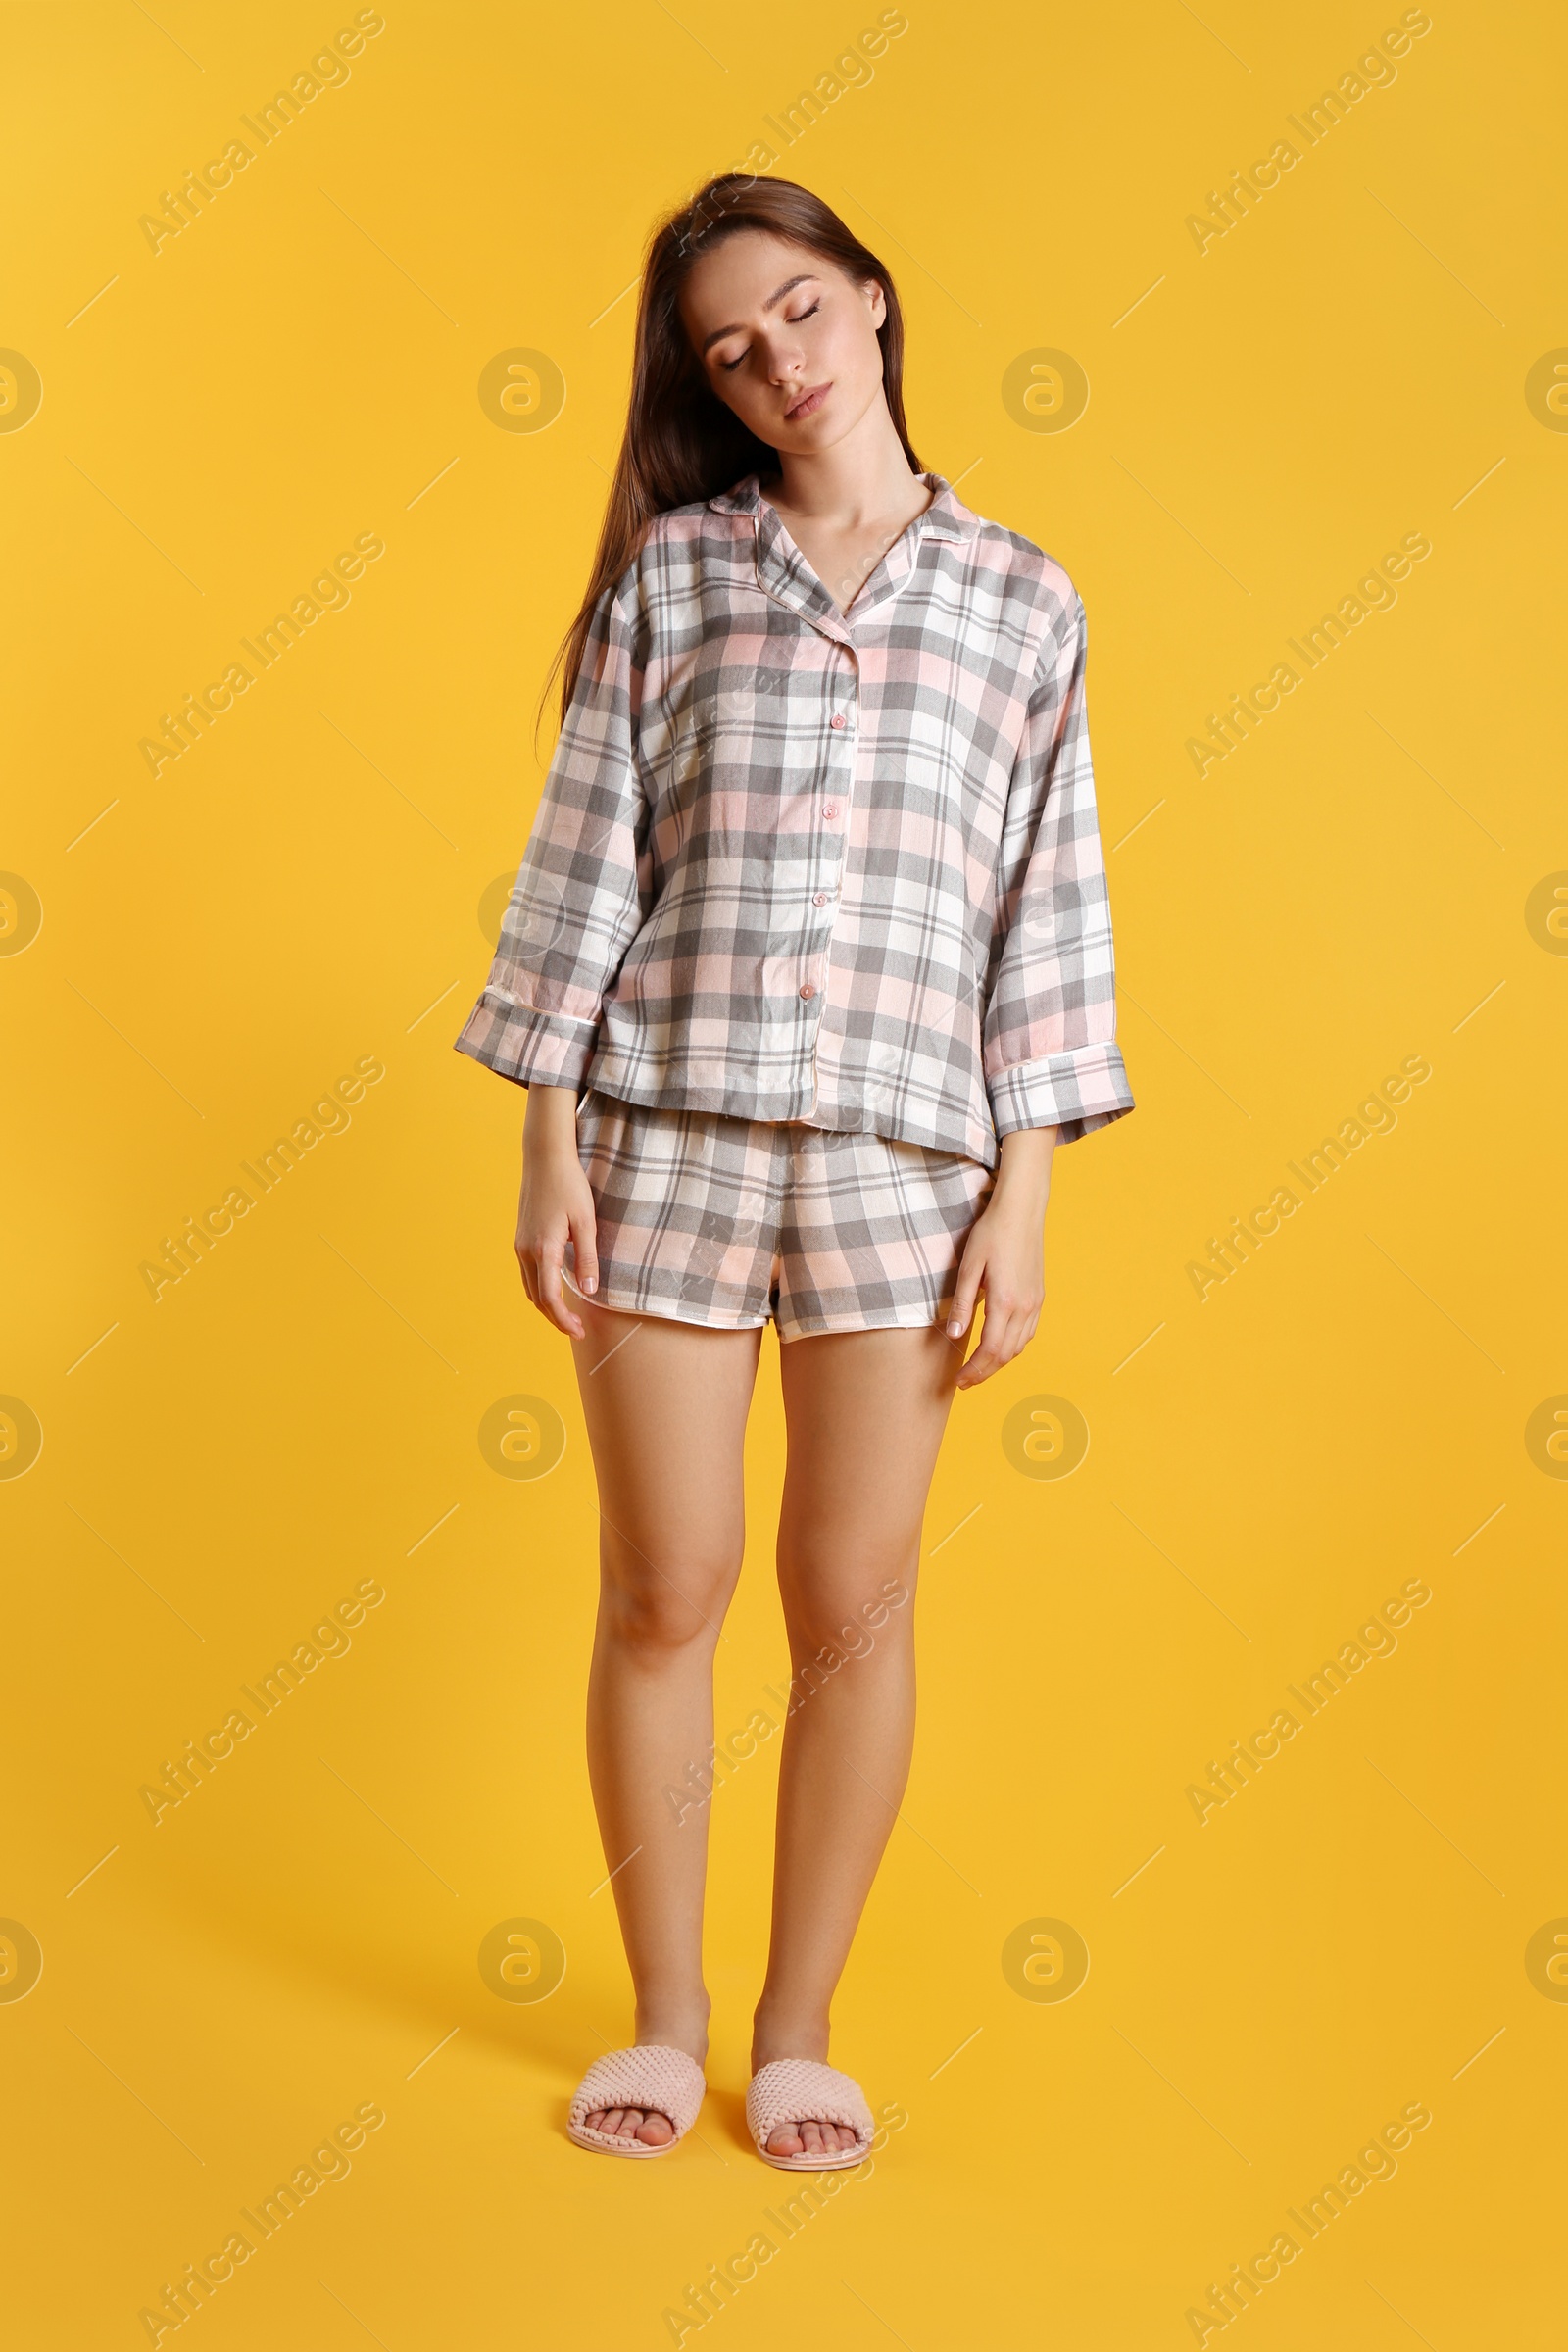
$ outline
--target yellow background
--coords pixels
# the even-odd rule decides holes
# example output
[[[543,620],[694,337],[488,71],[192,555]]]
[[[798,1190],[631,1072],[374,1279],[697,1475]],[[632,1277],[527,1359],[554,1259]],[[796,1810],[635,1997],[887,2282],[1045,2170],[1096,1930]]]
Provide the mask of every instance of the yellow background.
[[[1563,957],[1525,922],[1530,891],[1568,864],[1560,755],[1564,437],[1526,404],[1527,371],[1566,342],[1557,12],[1434,0],[1432,30],[1240,224],[1200,255],[1184,221],[1399,18],[1371,4],[1286,12],[1239,0],[1041,12],[909,0],[907,32],[782,158],[889,261],[908,311],[910,425],[922,461],[1067,565],[1090,613],[1090,704],[1137,1112],[1058,1158],[1043,1331],[1023,1360],[958,1404],[928,1515],[915,1775],[837,2006],[835,2056],[909,2121],[705,2331],[733,2344],[1179,2346],[1187,2313],[1412,2101],[1432,2125],[1237,2321],[1254,2350],[1556,2342],[1566,2007],[1526,1975],[1527,1940],[1568,1908],[1561,1840],[1561,1483],[1526,1451],[1529,1414],[1567,1386],[1559,1273]],[[641,241],[660,211],[744,152],[878,13],[825,0],[766,13],[708,0],[568,12],[395,0],[351,72],[156,256],[137,221],[353,18],[324,4],[13,11],[6,35],[7,345],[38,368],[43,406],[0,446],[7,506],[8,808],[0,863],[37,891],[43,929],[0,969],[8,1044],[3,1389],[39,1416],[42,1455],[1,1491],[11,1668],[5,1912],[39,1939],[43,1977],[0,2015],[12,2160],[9,2332],[39,2348],[145,2342],[137,2314],[366,2101],[387,2122],[202,2312],[207,2346],[659,2345],[672,2305],[780,2202],[740,2127],[748,2016],[763,1964],[774,1751],[715,1799],[709,1945],[716,2031],[702,2132],[661,2167],[591,2162],[560,2131],[570,2086],[631,2014],[581,1763],[580,1711],[594,1602],[595,1495],[565,1344],[524,1309],[509,1250],[523,1098],[451,1050],[489,960],[478,902],[517,861],[542,774],[531,726],[545,662],[579,594],[618,439]],[[387,1071],[335,1134],[155,1305],[137,1268],[364,1055]],[[782,1436],[770,1341],[751,1433],[753,1552],[718,1659],[720,1730],[742,1724],[786,1661],[769,1559]],[[1434,552],[1244,746],[1199,779],[1186,741],[1413,530]],[[1433,1076],[1245,1268],[1200,1302],[1184,1268],[1406,1057]],[[181,759],[150,776],[137,744],[364,531],[386,555]],[[1415,1576],[1434,1598],[1242,1794],[1200,1826],[1186,1788]],[[385,1603],[156,1829],[137,1791],[366,1578]],[[479,1977],[480,1939],[510,1917],[548,1922],[569,1963],[550,2000],[504,2003]],[[554,1403],[568,1443],[548,1478],[504,1480],[479,1452],[481,1416],[515,1393]],[[476,396],[486,363],[514,346],[550,354],[568,390],[548,431],[500,431]],[[1024,431],[1002,403],[1004,371],[1039,346],[1074,355],[1092,394],[1071,431]],[[1092,1445],[1068,1479],[1019,1476],[1000,1441],[1008,1410],[1043,1394],[1076,1404]],[[1039,1917],[1069,1922],[1092,1957],[1071,2000],[1026,2000],[1001,1965],[1006,1937]]]

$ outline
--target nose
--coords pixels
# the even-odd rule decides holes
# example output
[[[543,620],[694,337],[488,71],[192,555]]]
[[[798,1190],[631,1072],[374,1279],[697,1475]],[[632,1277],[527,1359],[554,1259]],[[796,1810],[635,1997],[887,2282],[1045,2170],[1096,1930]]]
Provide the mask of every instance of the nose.
[[[770,337],[768,349],[769,378],[775,385],[784,386],[793,381],[804,381],[805,352],[799,343],[775,335]]]

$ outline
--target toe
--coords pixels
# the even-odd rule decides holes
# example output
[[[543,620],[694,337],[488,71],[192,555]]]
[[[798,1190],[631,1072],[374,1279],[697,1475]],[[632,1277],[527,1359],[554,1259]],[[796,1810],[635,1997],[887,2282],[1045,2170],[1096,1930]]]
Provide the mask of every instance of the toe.
[[[592,2110],[583,2119],[586,2127],[608,2136],[636,2141],[651,2147],[661,2147],[668,2144],[676,2135],[671,2120],[661,2112],[631,2107]]]
[[[804,2152],[805,2145],[797,2126],[793,2123],[785,2123],[776,2127],[770,2135],[767,2144],[769,2153],[781,2156],[793,2156]]]

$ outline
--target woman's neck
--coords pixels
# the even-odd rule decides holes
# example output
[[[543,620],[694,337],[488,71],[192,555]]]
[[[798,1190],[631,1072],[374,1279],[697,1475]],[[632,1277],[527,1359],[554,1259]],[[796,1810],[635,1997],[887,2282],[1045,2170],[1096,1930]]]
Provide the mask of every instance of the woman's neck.
[[[922,477],[912,470],[881,393],[857,424],[832,447],[818,454],[781,454],[779,474],[763,491],[777,511],[832,528],[854,531],[898,515],[906,521],[929,505],[931,495]]]

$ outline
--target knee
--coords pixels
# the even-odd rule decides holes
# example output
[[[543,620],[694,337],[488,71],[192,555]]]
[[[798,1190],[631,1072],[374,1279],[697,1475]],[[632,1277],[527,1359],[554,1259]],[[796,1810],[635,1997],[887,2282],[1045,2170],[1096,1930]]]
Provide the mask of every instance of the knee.
[[[808,1543],[781,1543],[778,1565],[781,1595],[794,1646],[804,1654],[829,1650],[840,1660],[858,1657],[908,1638],[912,1615],[916,1553],[914,1544],[883,1543],[857,1547],[853,1561]]]
[[[631,1650],[652,1654],[713,1646],[739,1571],[739,1559],[723,1554],[698,1559],[687,1556],[662,1574],[642,1558],[605,1557],[602,1587],[602,1619],[616,1641]]]

